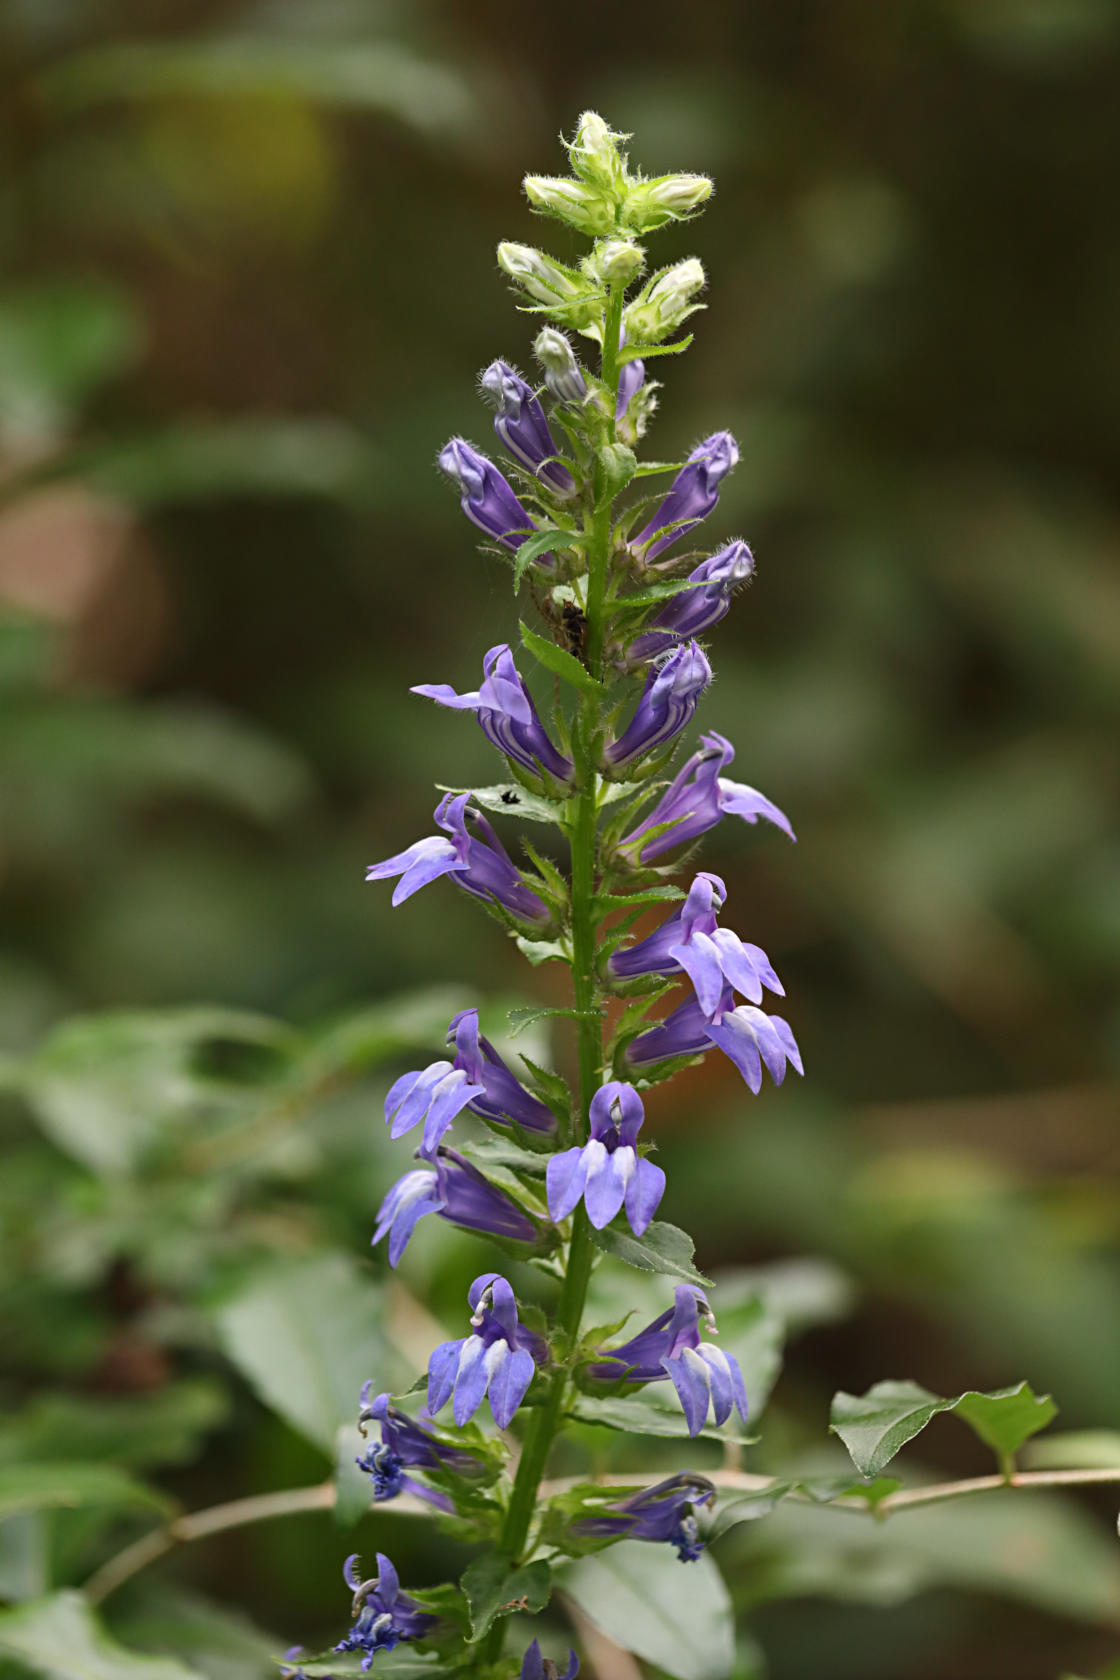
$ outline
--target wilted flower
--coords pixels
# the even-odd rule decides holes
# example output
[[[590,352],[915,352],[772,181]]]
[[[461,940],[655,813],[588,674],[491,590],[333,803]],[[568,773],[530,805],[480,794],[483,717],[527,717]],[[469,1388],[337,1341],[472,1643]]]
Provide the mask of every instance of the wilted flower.
[[[400,1591],[398,1574],[385,1554],[377,1553],[378,1575],[370,1580],[361,1580],[357,1553],[347,1559],[343,1571],[345,1583],[354,1593],[353,1613],[356,1619],[350,1633],[334,1647],[336,1652],[363,1652],[362,1671],[368,1671],[378,1650],[391,1650],[402,1641],[422,1638],[439,1619],[424,1611],[416,1601]]]
[[[406,1473],[406,1467],[424,1470],[447,1471],[464,1477],[477,1477],[486,1472],[487,1466],[475,1455],[443,1443],[395,1406],[387,1392],[370,1399],[371,1381],[363,1385],[360,1399],[359,1428],[364,1436],[366,1422],[375,1421],[380,1426],[381,1441],[376,1445],[370,1445],[356,1461],[358,1467],[371,1477],[375,1502],[386,1502],[406,1491],[444,1511],[453,1511],[453,1502],[441,1491],[427,1486]]]
[[[704,1549],[693,1510],[695,1506],[708,1504],[715,1496],[715,1486],[703,1477],[688,1472],[666,1480],[593,1516],[579,1519],[572,1526],[574,1533],[591,1537],[614,1537],[671,1543],[675,1548],[681,1561],[694,1561]]]
[[[591,1224],[598,1230],[609,1224],[625,1204],[627,1219],[635,1235],[642,1235],[650,1223],[665,1190],[665,1174],[660,1167],[638,1155],[635,1143],[645,1115],[641,1099],[632,1085],[614,1081],[597,1090],[590,1104],[590,1141],[551,1157],[547,1169],[547,1194],[550,1214],[556,1222],[569,1216],[583,1198]]]
[[[568,1663],[564,1673],[560,1674],[558,1663],[542,1656],[538,1640],[534,1639],[526,1651],[520,1670],[520,1680],[574,1680],[581,1668],[575,1652],[570,1647],[568,1653]]]
[[[450,709],[474,711],[485,737],[500,751],[533,774],[539,774],[543,767],[557,782],[568,783],[574,772],[572,761],[560,753],[549,738],[516,665],[509,644],[497,644],[484,655],[481,690],[460,694],[446,684],[426,684],[413,686],[411,692],[427,697]]]

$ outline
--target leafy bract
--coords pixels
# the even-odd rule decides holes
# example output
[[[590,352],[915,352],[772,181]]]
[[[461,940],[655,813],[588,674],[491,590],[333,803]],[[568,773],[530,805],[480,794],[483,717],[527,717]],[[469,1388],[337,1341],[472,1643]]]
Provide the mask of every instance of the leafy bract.
[[[1058,1410],[1049,1396],[1036,1396],[1026,1382],[986,1394],[970,1391],[953,1398],[940,1398],[912,1381],[885,1381],[876,1384],[861,1397],[839,1392],[833,1399],[830,1429],[842,1439],[858,1469],[866,1476],[876,1477],[902,1447],[917,1435],[939,1413],[956,1412],[1003,1460],[1013,1454],[1026,1439],[1048,1424]]]

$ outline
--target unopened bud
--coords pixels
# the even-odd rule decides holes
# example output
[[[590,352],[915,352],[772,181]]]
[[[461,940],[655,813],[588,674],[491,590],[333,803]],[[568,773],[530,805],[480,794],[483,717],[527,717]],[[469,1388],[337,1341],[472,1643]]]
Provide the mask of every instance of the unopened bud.
[[[703,175],[679,174],[663,176],[649,181],[640,181],[632,186],[626,198],[624,216],[627,226],[639,233],[650,231],[672,220],[687,219],[711,196],[712,181]]]
[[[618,142],[629,137],[614,133],[599,115],[591,110],[581,116],[574,139],[568,148],[573,170],[581,179],[613,193],[621,193],[626,181],[625,158],[619,153]]]
[[[567,178],[527,176],[522,185],[533,208],[562,220],[580,231],[593,236],[603,235],[613,230],[616,224],[614,201],[591,184]]]
[[[511,279],[539,302],[560,315],[569,324],[578,328],[589,325],[596,316],[600,302],[600,292],[593,282],[535,248],[504,241],[497,250],[498,263]]]
[[[589,393],[586,383],[568,340],[562,332],[550,327],[544,327],[534,342],[534,355],[544,370],[546,387],[559,402],[582,403]]]
[[[645,253],[641,246],[624,239],[609,239],[598,244],[583,264],[585,272],[604,283],[625,285],[635,278],[644,265]]]
[[[628,338],[639,343],[657,342],[676,330],[691,313],[704,306],[691,302],[695,295],[707,283],[703,268],[698,259],[691,258],[660,272],[650,280],[624,315],[624,330]]]

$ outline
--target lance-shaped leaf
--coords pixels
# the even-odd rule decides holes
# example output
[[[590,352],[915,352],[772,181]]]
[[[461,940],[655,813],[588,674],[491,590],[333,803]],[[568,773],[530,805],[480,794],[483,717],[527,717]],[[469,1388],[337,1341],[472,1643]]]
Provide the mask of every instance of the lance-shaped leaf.
[[[911,1381],[882,1381],[858,1397],[840,1391],[833,1399],[830,1429],[842,1439],[859,1471],[865,1476],[876,1477],[902,1447],[913,1438],[939,1413],[956,1412],[1005,1463],[1023,1442],[1051,1421],[1058,1410],[1049,1396],[1036,1396],[1025,1381],[1012,1387],[986,1394],[970,1391],[953,1398],[941,1398]]]
[[[461,1585],[470,1609],[472,1643],[485,1634],[496,1617],[521,1612],[537,1613],[545,1607],[551,1594],[551,1568],[542,1560],[515,1569],[508,1558],[494,1552],[487,1552],[475,1559],[462,1576]]]
[[[521,624],[521,637],[523,645],[546,668],[575,688],[597,699],[601,699],[604,691],[601,684],[573,654],[540,636]]]
[[[689,1235],[672,1224],[655,1220],[638,1239],[625,1226],[617,1225],[591,1231],[592,1240],[599,1249],[640,1270],[676,1277],[702,1287],[710,1287],[711,1281],[698,1271],[693,1262],[694,1245]]]
[[[65,1590],[0,1614],[0,1654],[17,1659],[20,1665],[47,1680],[203,1680],[199,1672],[169,1657],[141,1654],[127,1650],[103,1630],[88,1603],[78,1591]]]

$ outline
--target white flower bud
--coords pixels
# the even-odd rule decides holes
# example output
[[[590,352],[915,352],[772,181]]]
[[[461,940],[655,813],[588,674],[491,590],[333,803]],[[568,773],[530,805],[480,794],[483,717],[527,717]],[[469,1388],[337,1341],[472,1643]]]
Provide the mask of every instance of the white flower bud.
[[[582,403],[588,395],[588,388],[571,346],[564,334],[551,327],[544,327],[534,342],[534,355],[544,370],[546,384],[550,392],[557,400],[572,403]]]
[[[626,184],[625,160],[618,150],[618,142],[629,137],[614,133],[597,113],[589,110],[581,116],[574,139],[568,148],[573,170],[581,179],[615,194],[620,194]]]
[[[631,188],[626,199],[624,217],[627,226],[640,233],[662,226],[668,221],[686,219],[710,196],[713,189],[711,180],[703,175],[679,174],[660,177],[653,180],[636,182]]]
[[[535,248],[504,241],[498,248],[497,255],[500,266],[515,283],[567,324],[579,329],[589,326],[598,317],[602,301],[601,289],[590,279],[569,268]]]
[[[610,284],[617,283],[627,284],[634,279],[644,266],[645,254],[643,248],[628,240],[615,238],[600,242],[583,264],[585,272],[604,283]]]
[[[695,295],[707,283],[703,268],[698,259],[690,258],[659,273],[650,280],[624,315],[624,329],[629,339],[636,343],[656,343],[676,330],[691,313],[704,306],[691,302]]]
[[[522,184],[533,208],[564,221],[584,233],[594,236],[610,233],[616,225],[614,201],[591,185],[567,178],[527,176]]]

